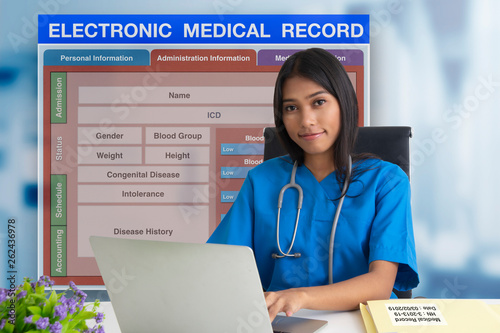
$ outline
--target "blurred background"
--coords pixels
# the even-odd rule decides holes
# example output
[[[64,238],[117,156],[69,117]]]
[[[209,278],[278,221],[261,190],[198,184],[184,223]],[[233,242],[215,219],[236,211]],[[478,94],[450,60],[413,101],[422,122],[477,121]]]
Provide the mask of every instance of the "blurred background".
[[[500,0],[351,0],[321,1],[283,0],[264,1],[246,0],[121,1],[69,0],[0,1],[0,287],[7,287],[7,225],[10,218],[16,221],[16,258],[18,282],[24,275],[36,279],[37,243],[37,14],[298,14],[370,14],[371,46],[370,101],[371,125],[407,125],[413,127],[412,152],[412,197],[414,224],[421,284],[414,291],[414,296],[453,298],[500,298],[500,204],[496,203],[500,177],[495,168],[499,165],[500,121],[500,47],[498,41],[500,22],[496,17],[500,10]]]

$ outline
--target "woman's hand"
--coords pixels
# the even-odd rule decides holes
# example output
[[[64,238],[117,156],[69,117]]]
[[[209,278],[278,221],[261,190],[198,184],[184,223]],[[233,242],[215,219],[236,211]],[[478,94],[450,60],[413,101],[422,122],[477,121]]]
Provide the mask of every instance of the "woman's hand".
[[[305,294],[299,287],[295,289],[290,289],[274,292],[265,292],[265,298],[271,322],[273,321],[279,312],[284,312],[288,316],[292,315],[303,307]]]
[[[396,277],[399,264],[381,260],[377,260],[370,263],[369,272],[353,278],[329,285],[311,287],[295,288],[274,292],[265,292],[265,298],[270,318],[272,321],[279,312],[285,312],[287,316],[291,316],[299,310],[303,308],[318,310],[345,311],[356,309],[359,307],[359,303],[366,303],[367,300],[384,299],[390,298]]]

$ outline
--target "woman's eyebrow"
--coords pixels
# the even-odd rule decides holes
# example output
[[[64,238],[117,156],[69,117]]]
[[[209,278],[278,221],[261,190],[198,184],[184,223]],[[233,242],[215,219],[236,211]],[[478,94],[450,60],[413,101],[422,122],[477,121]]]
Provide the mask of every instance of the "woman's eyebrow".
[[[310,99],[316,96],[321,94],[328,93],[327,91],[323,90],[316,92],[306,97],[306,98]]]
[[[310,95],[306,96],[306,99],[310,99],[315,97],[316,96],[321,94],[328,93],[327,91],[323,90],[319,91],[318,91]],[[297,99],[291,98],[287,99],[283,99],[283,103],[289,102],[293,102]]]

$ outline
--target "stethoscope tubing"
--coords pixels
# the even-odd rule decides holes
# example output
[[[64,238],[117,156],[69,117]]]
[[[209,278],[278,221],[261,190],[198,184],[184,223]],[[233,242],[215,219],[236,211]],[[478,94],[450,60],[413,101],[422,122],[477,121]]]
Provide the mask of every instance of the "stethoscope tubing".
[[[335,214],[333,222],[332,227],[330,238],[329,251],[329,284],[333,284],[333,258],[334,240],[338,222],[340,215],[341,209],[343,205],[344,199],[346,195],[350,179],[352,167],[352,160],[349,154],[348,165],[348,171],[344,183],[343,188]]]
[[[292,171],[290,182],[281,189],[278,200],[277,229],[277,244],[279,253],[273,253],[272,258],[276,259],[288,257],[293,257],[297,258],[301,257],[301,253],[296,253],[290,254],[294,244],[298,227],[300,212],[302,207],[303,197],[303,191],[300,185],[295,182],[296,173],[298,166],[298,162],[295,161]],[[281,249],[279,235],[280,225],[280,216],[284,193],[288,188],[295,188],[299,194],[297,206],[297,212],[292,240],[286,253]],[[349,184],[352,168],[352,159],[349,154],[348,165],[348,171],[344,183],[340,199],[334,216],[330,238],[329,251],[329,284],[333,284],[333,257],[334,239],[341,210],[347,191]]]
[[[292,250],[295,239],[299,221],[300,211],[302,207],[303,197],[303,191],[300,185],[295,182],[296,171],[299,163],[295,161],[291,176],[290,182],[281,189],[278,200],[277,230],[277,241],[278,249],[281,255],[275,253],[271,254],[274,259],[282,258],[290,256],[291,257],[300,257],[300,253],[290,254],[291,250]],[[282,206],[283,198],[285,191],[290,188],[295,188],[298,192],[299,198],[298,196],[297,210],[298,208],[295,224],[294,231],[290,246],[286,253],[283,252],[280,245],[279,234],[280,226],[279,228],[280,218],[280,214]]]

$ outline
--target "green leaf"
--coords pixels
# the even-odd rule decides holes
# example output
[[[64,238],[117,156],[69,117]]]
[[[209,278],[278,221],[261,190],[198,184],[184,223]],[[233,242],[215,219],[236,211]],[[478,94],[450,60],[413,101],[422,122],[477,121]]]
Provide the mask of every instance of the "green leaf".
[[[14,325],[13,325],[9,322],[7,321],[5,324],[3,331],[4,332],[8,333],[12,333],[14,330]]]
[[[67,325],[68,332],[74,331],[73,330],[73,329],[78,323],[79,322],[73,320],[67,323]]]
[[[33,299],[35,299],[39,301],[45,301],[46,299],[47,298],[43,295],[35,294],[30,294],[32,295],[27,296]]]
[[[54,305],[57,303],[58,299],[57,293],[54,291],[53,290],[49,298],[49,302]]]
[[[55,291],[52,291],[52,292],[48,300],[43,308],[42,312],[43,316],[47,317],[51,317],[52,313],[56,303],[57,303],[57,295]]]
[[[64,328],[66,324],[70,322],[71,319],[72,321],[72,318],[70,314],[68,314],[65,319],[61,320],[58,321],[63,325]]]
[[[88,326],[85,321],[79,321],[77,325],[76,324],[74,328],[80,331],[83,331],[88,329]]]
[[[42,294],[42,296],[45,292],[45,286],[43,285],[39,285],[37,284],[35,288],[35,292],[38,294]]]
[[[25,316],[26,315],[26,311],[27,305],[22,302],[16,302],[15,308],[16,316],[17,317],[21,316]]]
[[[23,285],[23,290],[25,290],[29,292],[32,291],[32,288],[30,283],[26,281],[25,281]]]
[[[28,309],[29,310],[31,314],[36,315],[34,314],[39,315],[43,314],[42,313],[42,311],[41,307],[37,306],[29,306]]]
[[[74,317],[74,320],[85,320],[94,318],[97,315],[93,312],[89,311],[83,311],[79,313]]]
[[[18,309],[16,309],[15,328],[15,331],[18,332],[22,332],[24,331],[24,327],[26,324],[24,323],[24,319],[26,316],[26,311],[25,309],[21,309],[21,311],[18,307]]]

